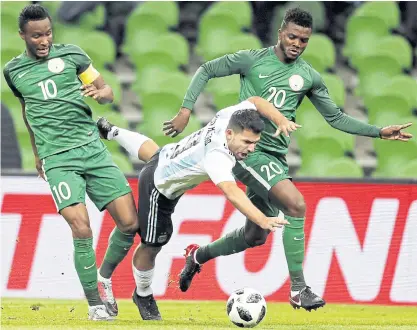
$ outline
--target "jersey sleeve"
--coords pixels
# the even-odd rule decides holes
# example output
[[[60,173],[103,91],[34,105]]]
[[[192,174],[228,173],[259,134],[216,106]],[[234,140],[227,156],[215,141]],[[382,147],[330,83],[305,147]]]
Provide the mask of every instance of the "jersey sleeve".
[[[89,84],[93,82],[101,74],[93,67],[91,58],[87,54],[86,52],[79,47],[74,45],[68,45],[71,56],[76,66],[77,74],[82,82],[85,84]]]
[[[238,104],[228,107],[217,112],[217,116],[220,118],[225,119],[230,118],[233,114],[235,112],[239,110],[252,110],[256,111],[257,110],[256,106],[252,103],[246,100]]]
[[[330,125],[339,130],[352,134],[373,137],[379,137],[380,129],[379,127],[365,123],[347,115],[341,111],[330,97],[326,85],[318,72],[312,69],[313,86],[307,94],[312,103]]]
[[[232,54],[228,54],[216,59],[207,62],[200,67],[195,74],[185,95],[182,106],[191,110],[193,107],[199,95],[202,91],[209,80],[216,77],[222,77],[236,74],[245,75],[256,60],[255,53],[253,50],[242,50]]]
[[[3,74],[5,79],[8,86],[16,97],[20,98],[24,98],[14,85],[11,79],[9,73],[9,71],[6,66],[3,71]]]
[[[203,166],[208,175],[213,183],[217,185],[222,182],[235,182],[232,170],[235,164],[234,157],[224,152],[217,149],[213,149],[208,152],[205,157]]]

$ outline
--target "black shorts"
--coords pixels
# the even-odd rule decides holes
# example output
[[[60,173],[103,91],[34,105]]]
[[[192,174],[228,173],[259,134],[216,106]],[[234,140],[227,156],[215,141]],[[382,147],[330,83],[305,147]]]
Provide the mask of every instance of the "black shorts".
[[[152,157],[152,158],[143,168],[139,176],[139,192],[138,211],[139,229],[138,231],[142,242],[148,245],[157,247],[167,244],[171,237],[173,230],[171,215],[172,215],[180,197],[173,200],[168,199],[157,190],[154,184],[154,173],[158,165],[159,156],[159,152]]]

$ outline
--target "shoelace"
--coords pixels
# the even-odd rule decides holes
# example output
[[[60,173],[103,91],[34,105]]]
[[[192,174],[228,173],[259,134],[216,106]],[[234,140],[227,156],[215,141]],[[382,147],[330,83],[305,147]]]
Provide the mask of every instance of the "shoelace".
[[[310,287],[309,286],[305,286],[307,287],[301,292],[299,293],[302,294],[304,292],[307,297],[307,298],[311,298],[312,299],[316,298],[316,295],[312,292]]]
[[[151,296],[148,298],[147,305],[148,303],[148,308],[151,310],[152,314],[156,314],[158,310],[157,308],[155,299]]]
[[[142,297],[138,296],[139,298],[138,305],[140,313],[145,313],[148,317],[153,317],[157,315],[161,316],[160,315],[156,302],[153,296],[151,295],[152,296]],[[144,312],[143,309],[141,312],[141,308],[140,306],[144,307],[145,308]]]

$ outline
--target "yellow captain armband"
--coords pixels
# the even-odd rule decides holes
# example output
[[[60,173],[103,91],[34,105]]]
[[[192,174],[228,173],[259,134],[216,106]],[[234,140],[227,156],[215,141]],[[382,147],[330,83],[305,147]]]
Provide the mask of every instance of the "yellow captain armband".
[[[90,84],[100,76],[100,73],[94,68],[92,64],[90,64],[88,68],[83,72],[79,75],[79,79],[81,80],[83,84]]]

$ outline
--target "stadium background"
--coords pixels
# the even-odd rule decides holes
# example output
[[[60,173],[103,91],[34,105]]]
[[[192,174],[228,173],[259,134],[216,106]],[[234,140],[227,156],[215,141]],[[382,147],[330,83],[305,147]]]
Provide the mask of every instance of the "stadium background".
[[[410,130],[417,136],[416,33],[417,11],[414,4],[390,2],[326,2],[196,2],[80,3],[41,2],[49,9],[54,21],[54,42],[73,43],[83,48],[115,92],[115,105],[100,106],[89,100],[95,117],[104,115],[119,126],[137,129],[153,138],[161,145],[173,141],[161,134],[162,122],[174,116],[178,110],[193,73],[203,62],[240,49],[261,47],[276,43],[276,32],[286,9],[295,5],[308,8],[314,16],[314,33],[303,57],[321,72],[336,103],[348,114],[377,125],[414,122]],[[417,230],[417,144],[415,139],[406,144],[352,136],[331,129],[306,99],[297,113],[297,120],[304,127],[294,134],[288,162],[308,205],[306,232],[306,277],[311,286],[331,302],[391,304],[417,304]],[[39,298],[82,298],[82,291],[72,264],[72,244],[67,226],[56,213],[47,184],[36,178],[29,137],[21,117],[20,106],[1,77],[1,163],[2,297]],[[169,299],[225,299],[232,290],[240,286],[253,286],[262,291],[269,301],[286,301],[289,288],[286,265],[278,232],[266,245],[243,254],[220,259],[207,265],[195,284],[196,289],[184,295],[176,289],[175,277],[181,267],[182,249],[191,241],[204,244],[242,223],[242,219],[211,184],[207,183],[185,195],[176,212],[174,234],[166,253],[159,258],[155,280],[155,292],[158,297]],[[235,76],[212,80],[198,101],[187,132],[191,132],[208,122],[218,109],[237,101],[240,80]],[[1,66],[25,49],[17,34],[17,17],[26,2],[1,2]],[[88,201],[98,260],[102,260],[112,224],[108,213],[100,213]],[[130,178],[133,191],[137,188],[136,172],[143,164],[129,157],[115,144],[108,143],[116,162]],[[115,273],[115,292],[118,297],[129,298],[133,285],[129,255]]]

